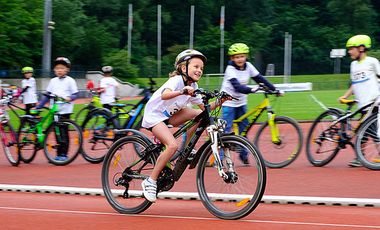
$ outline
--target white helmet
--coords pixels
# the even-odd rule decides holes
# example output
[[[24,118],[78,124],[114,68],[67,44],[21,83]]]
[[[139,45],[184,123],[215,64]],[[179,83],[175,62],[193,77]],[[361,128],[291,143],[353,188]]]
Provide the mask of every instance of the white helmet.
[[[112,66],[103,66],[102,68],[102,72],[105,73],[111,73],[113,70]]]
[[[175,61],[174,66],[177,70],[179,64],[190,59],[194,57],[198,57],[199,58],[204,62],[208,61],[207,60],[207,58],[200,52],[196,50],[192,49],[187,49],[178,54]]]

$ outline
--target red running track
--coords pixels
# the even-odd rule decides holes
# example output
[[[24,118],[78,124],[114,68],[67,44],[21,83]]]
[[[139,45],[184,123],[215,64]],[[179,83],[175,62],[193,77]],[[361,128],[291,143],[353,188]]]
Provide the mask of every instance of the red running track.
[[[127,216],[118,214],[109,206],[104,197],[65,195],[58,195],[35,193],[0,192],[0,220],[4,229],[46,229],[54,227],[58,229],[79,229],[91,227],[95,229],[113,229],[117,227],[123,229],[145,229],[149,227],[156,229],[165,229],[178,226],[182,222],[181,229],[191,228],[214,229],[221,227],[237,227],[243,229],[335,229],[339,228],[366,229],[375,229],[380,227],[379,209],[370,207],[365,208],[359,207],[292,205],[261,204],[250,216],[238,221],[225,221],[216,219],[197,201],[160,200],[144,213],[136,216]],[[361,168],[349,168],[346,163],[353,158],[354,154],[351,149],[341,150],[336,159],[326,167],[318,168],[312,166],[307,162],[304,151],[292,165],[282,169],[268,169],[267,186],[265,195],[335,197],[350,198],[380,198],[379,172]],[[22,164],[18,167],[11,167],[0,150],[0,184],[68,186],[72,187],[101,188],[100,175],[101,165],[92,165],[79,158],[69,166],[59,167],[48,164],[41,151],[32,165]],[[171,191],[196,192],[195,175],[195,170],[190,170],[185,173],[181,179]]]

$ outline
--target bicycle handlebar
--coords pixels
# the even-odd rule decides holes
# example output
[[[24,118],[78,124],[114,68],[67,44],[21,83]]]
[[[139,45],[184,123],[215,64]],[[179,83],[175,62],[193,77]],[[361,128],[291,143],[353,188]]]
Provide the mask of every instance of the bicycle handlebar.
[[[278,96],[282,95],[283,93],[279,90],[275,89],[277,90],[272,90],[267,87],[267,86],[262,83],[259,83],[257,89],[256,89],[252,92],[255,93],[259,91],[264,91],[264,93],[268,94],[272,94]]]
[[[52,93],[42,93],[42,94],[50,99],[54,99],[52,100],[62,102],[66,103],[70,103],[68,102],[67,102],[65,98],[59,96]]]
[[[201,88],[199,88],[195,90],[193,95],[191,96],[195,97],[199,95],[201,95],[203,100],[208,100],[216,97],[219,99],[235,100],[239,100],[239,99],[234,97],[227,93],[223,91],[219,92],[218,90],[211,91],[207,91]]]

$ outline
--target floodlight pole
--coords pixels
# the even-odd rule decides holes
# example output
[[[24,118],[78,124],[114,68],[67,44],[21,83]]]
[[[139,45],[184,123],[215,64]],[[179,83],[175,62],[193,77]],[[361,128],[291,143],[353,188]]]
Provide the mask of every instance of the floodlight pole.
[[[220,17],[220,31],[221,35],[220,40],[220,73],[222,74],[224,71],[224,32],[225,14],[225,6],[221,6]]]
[[[190,20],[190,35],[189,48],[192,49],[193,49],[194,35],[194,13],[195,9],[194,5],[191,5]]]
[[[44,77],[48,77],[51,69],[51,30],[54,29],[54,23],[52,20],[52,1],[50,0],[45,0],[44,5],[44,13],[43,34],[43,46],[42,67],[42,76]]]
[[[128,51],[127,58],[128,64],[130,64],[131,58],[131,44],[133,24],[133,8],[132,4],[129,4],[128,7],[128,34],[127,53]]]
[[[161,77],[161,5],[158,5],[157,8],[158,13],[157,14],[157,77]]]
[[[285,32],[284,57],[284,83],[290,83],[291,69],[291,59],[292,41],[292,35],[287,32]]]

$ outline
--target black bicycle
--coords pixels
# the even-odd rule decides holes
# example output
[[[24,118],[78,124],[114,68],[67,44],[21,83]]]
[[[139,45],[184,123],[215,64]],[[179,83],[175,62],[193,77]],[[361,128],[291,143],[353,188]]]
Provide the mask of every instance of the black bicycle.
[[[354,111],[352,111],[353,106],[358,102],[354,100],[341,99],[341,103],[348,105],[346,111],[336,108],[330,108],[319,115],[313,123],[308,133],[306,144],[306,152],[308,160],[312,165],[320,167],[326,165],[333,160],[340,150],[345,148],[348,145],[355,149],[359,160],[363,161],[358,153],[362,153],[363,143],[363,136],[367,141],[370,136],[369,134],[365,134],[361,132],[364,124],[371,126],[372,122],[374,121],[372,117],[378,114],[373,112],[377,110],[377,105],[373,102],[370,103]],[[357,141],[355,146],[355,136],[359,133],[361,133]],[[360,119],[354,124],[355,116],[360,116]]]
[[[217,118],[220,108],[210,111],[209,100],[216,97],[218,101],[231,96],[223,92],[208,92],[198,89],[194,94],[201,96],[205,106],[205,110],[174,133],[177,138],[194,126],[198,125],[195,133],[191,136],[187,146],[181,151],[181,155],[175,161],[168,163],[161,173],[158,179],[158,192],[167,191],[173,187],[175,182],[179,180],[186,168],[192,169],[197,166],[197,186],[199,197],[202,201],[204,206],[214,215],[223,219],[239,219],[251,213],[261,201],[266,186],[266,171],[264,162],[257,148],[244,137],[224,133],[226,124],[224,120]],[[135,135],[125,136],[114,143],[106,154],[102,169],[102,185],[105,196],[112,207],[120,213],[129,214],[141,213],[153,204],[144,198],[141,188],[141,182],[151,174],[157,159],[164,147],[162,144],[155,144],[143,134]],[[192,154],[194,147],[206,129],[210,139],[201,146],[196,153]],[[248,153],[249,167],[242,164],[239,159],[239,153],[242,149]],[[211,158],[214,158],[213,168],[208,166]]]

